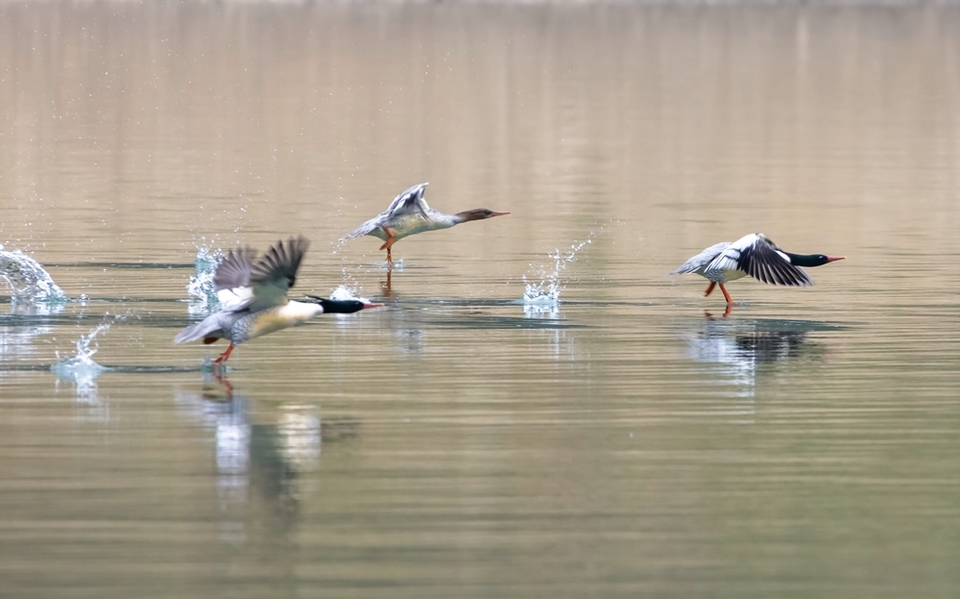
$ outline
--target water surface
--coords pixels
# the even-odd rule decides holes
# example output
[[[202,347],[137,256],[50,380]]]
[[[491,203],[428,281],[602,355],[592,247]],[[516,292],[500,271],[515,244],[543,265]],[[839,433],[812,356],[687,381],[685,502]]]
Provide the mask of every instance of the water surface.
[[[957,596],[960,554],[960,316],[957,311],[960,210],[960,13],[953,7],[314,4],[2,3],[0,11],[0,242],[41,262],[71,301],[34,307],[0,297],[0,594],[21,597],[545,597],[718,597]],[[230,359],[229,388],[203,368],[219,347],[171,345],[177,331],[200,316],[187,290],[201,248],[260,247],[299,232],[313,240],[295,289],[325,295],[342,286],[390,305],[385,309],[322,319],[242,345]],[[703,299],[705,280],[664,275],[705,246],[761,230],[789,251],[846,255],[848,260],[809,271],[817,285],[797,291],[744,280],[729,285],[737,304],[726,318],[719,293]],[[403,240],[393,248],[402,265],[387,275],[377,239],[338,241],[410,185],[423,181],[431,206],[451,212],[482,206],[512,215]],[[558,284],[560,303],[524,307],[526,283]],[[80,353],[104,368],[100,372],[50,370]]]

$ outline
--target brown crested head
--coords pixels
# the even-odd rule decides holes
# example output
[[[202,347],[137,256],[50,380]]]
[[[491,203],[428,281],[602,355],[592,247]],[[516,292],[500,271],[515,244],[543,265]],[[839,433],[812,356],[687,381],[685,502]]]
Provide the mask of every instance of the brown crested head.
[[[497,216],[506,215],[511,214],[508,212],[498,212],[483,208],[479,208],[477,209],[469,210],[457,213],[456,216],[460,218],[462,222],[477,220],[481,220]]]

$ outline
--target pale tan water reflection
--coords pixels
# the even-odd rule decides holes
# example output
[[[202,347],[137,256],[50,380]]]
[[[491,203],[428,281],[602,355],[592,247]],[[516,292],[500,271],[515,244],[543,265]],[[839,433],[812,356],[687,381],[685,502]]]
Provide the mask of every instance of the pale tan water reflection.
[[[342,4],[0,3],[0,242],[40,260],[73,301],[52,310],[0,304],[0,596],[193,597],[723,596],[727,597],[956,596],[959,587],[960,319],[958,315],[959,13],[954,7],[701,7]],[[342,284],[390,303],[389,309],[316,321],[242,345],[230,360],[230,390],[200,370],[214,348],[172,346],[172,336],[192,319],[186,288],[199,247],[261,246],[299,232],[314,242],[297,281],[300,292],[327,294]],[[761,230],[790,252],[844,254],[848,260],[809,271],[816,285],[804,290],[769,287],[747,279],[729,286],[737,305],[726,319],[722,299],[701,297],[705,282],[664,276],[703,246]],[[430,180],[430,204],[450,212],[486,205],[512,215],[406,239],[393,248],[403,265],[388,275],[376,239],[337,241],[406,187]],[[86,380],[57,377],[49,367],[77,352],[76,341],[105,323],[94,359],[107,370]],[[561,304],[524,309],[524,280],[539,281],[587,238],[560,273]]]

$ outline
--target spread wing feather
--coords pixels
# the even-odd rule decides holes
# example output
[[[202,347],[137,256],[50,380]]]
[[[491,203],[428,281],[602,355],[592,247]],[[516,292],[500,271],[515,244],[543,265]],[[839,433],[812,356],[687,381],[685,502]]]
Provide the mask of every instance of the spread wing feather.
[[[423,197],[428,183],[424,182],[409,188],[397,196],[391,203],[385,211],[361,225],[346,238],[349,239],[367,235],[384,225],[388,225],[395,217],[413,213],[418,213],[428,218],[429,206]]]
[[[214,276],[214,282],[222,310],[231,311],[237,311],[245,309],[253,299],[250,283],[253,268],[252,264],[257,255],[256,250],[248,247],[230,250],[218,266]]]
[[[729,247],[719,254],[709,265],[709,271],[732,271],[740,269],[739,260],[743,252],[733,247]]]
[[[740,249],[739,268],[749,275],[765,283],[792,286],[806,286],[814,284],[808,275],[800,268],[792,264],[773,242],[761,235],[756,242],[749,246]]]
[[[250,310],[255,310],[285,304],[288,290],[295,285],[296,275],[309,244],[308,240],[301,235],[296,238],[290,237],[285,245],[282,240],[271,246],[253,267],[250,279],[253,292],[253,298],[249,306]]]
[[[248,247],[229,251],[215,272],[214,281],[222,310],[233,312],[244,310],[256,310],[285,304],[287,292],[296,283],[296,274],[305,253],[309,245],[309,241],[301,235],[296,238],[291,237],[285,245],[282,240],[273,246],[258,260],[256,251]]]
[[[218,266],[214,276],[214,282],[217,290],[249,287],[252,273],[252,263],[256,258],[257,252],[253,248],[237,248],[236,252],[229,250],[226,256]]]
[[[424,194],[428,183],[426,182],[408,188],[396,197],[385,212],[392,217],[399,215],[411,213],[422,213],[425,217],[429,207],[424,198]]]

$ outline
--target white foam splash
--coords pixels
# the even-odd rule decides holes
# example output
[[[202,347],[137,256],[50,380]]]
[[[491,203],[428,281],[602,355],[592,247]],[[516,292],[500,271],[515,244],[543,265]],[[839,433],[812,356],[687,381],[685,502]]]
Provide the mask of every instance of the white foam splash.
[[[561,281],[561,274],[575,259],[578,252],[587,245],[591,244],[595,233],[591,233],[585,240],[572,244],[569,251],[564,253],[559,249],[547,255],[555,261],[551,272],[548,266],[540,265],[537,269],[538,281],[533,281],[524,276],[525,289],[521,299],[525,312],[539,314],[549,312],[555,312],[559,305],[561,293],[564,287]]]
[[[404,259],[400,258],[392,263],[385,261],[379,264],[379,270],[386,270],[403,271],[404,267]]]
[[[58,362],[51,366],[51,371],[61,380],[68,381],[76,385],[78,399],[87,403],[97,403],[97,386],[95,379],[107,369],[94,361],[92,356],[98,351],[98,346],[95,340],[98,334],[111,328],[109,323],[102,323],[87,335],[82,335],[76,344],[77,352],[75,356],[61,359],[57,351]]]
[[[216,269],[225,257],[220,249],[212,249],[202,245],[198,250],[195,266],[195,274],[191,277],[187,287],[190,303],[187,310],[190,314],[211,312],[218,309],[220,305],[214,280]]]
[[[330,294],[329,299],[340,301],[347,300],[358,300],[369,304],[371,300],[360,295],[359,294],[359,289],[350,287],[342,284],[338,287]]]
[[[0,246],[0,279],[4,279],[10,286],[12,290],[11,299],[13,303],[41,305],[62,304],[68,300],[66,295],[39,263],[19,250],[7,251]]]

